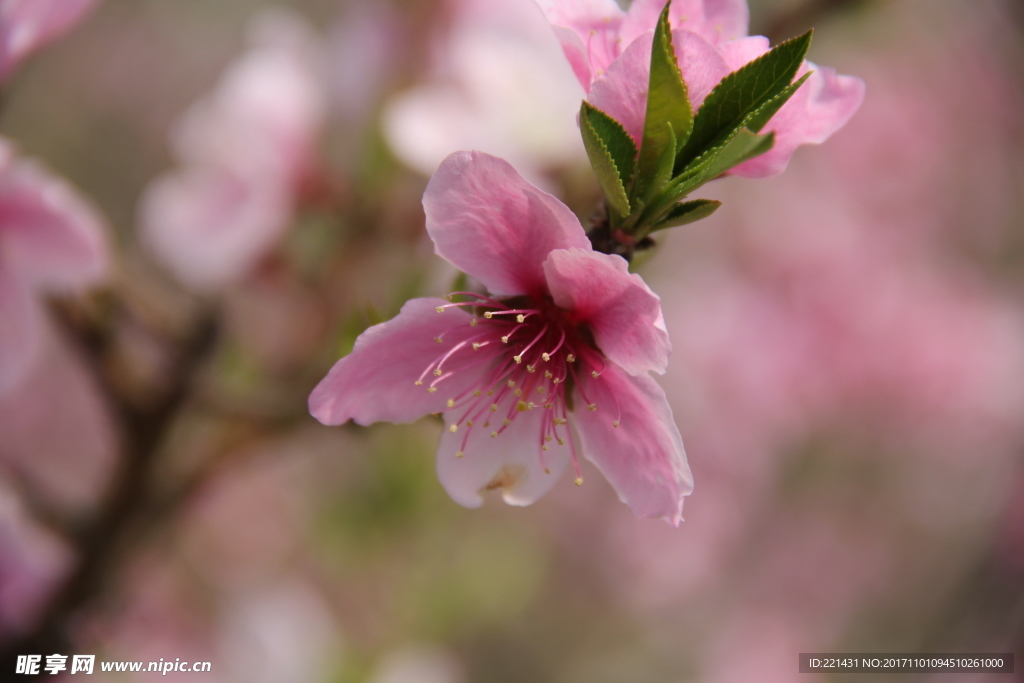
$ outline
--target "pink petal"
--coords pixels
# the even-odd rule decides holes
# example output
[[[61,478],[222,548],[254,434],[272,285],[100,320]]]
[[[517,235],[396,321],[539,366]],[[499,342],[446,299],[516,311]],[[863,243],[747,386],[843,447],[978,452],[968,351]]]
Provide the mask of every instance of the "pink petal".
[[[673,0],[669,15],[670,23],[673,28],[681,28],[697,33],[715,45],[740,37],[746,36],[748,31],[749,13],[746,0]],[[624,43],[628,45],[644,32],[654,28],[665,4],[662,0],[634,0],[623,23],[621,33]]]
[[[552,249],[579,247],[589,249],[590,244],[576,216],[559,200],[527,182],[504,160],[479,152],[456,152],[445,159],[429,182],[423,198],[427,230],[434,242],[436,253],[484,285],[494,294],[530,294],[540,298],[546,291],[542,263]]]
[[[718,47],[720,52],[727,64],[730,71],[734,71],[760,56],[770,49],[770,43],[768,38],[764,36],[750,36],[729,41]]]
[[[566,56],[584,89],[588,90],[594,77],[604,72],[625,46],[619,39],[619,31],[624,14],[614,0],[536,0],[553,26]]]
[[[0,79],[6,79],[21,60],[67,31],[84,16],[98,0],[6,0],[0,4]]]
[[[550,292],[556,304],[571,313],[574,319],[587,325],[593,334],[598,346],[607,358],[631,374],[638,375],[651,371],[665,373],[671,348],[661,309],[659,297],[651,291],[639,275],[628,273],[628,264],[622,257],[578,249],[552,251],[544,265]]]
[[[67,287],[88,284],[98,279],[105,271],[108,258],[102,221],[93,209],[67,185],[33,162],[15,157],[13,151],[5,145],[0,148],[0,239],[5,265],[29,282],[49,287]]]
[[[0,267],[0,349],[0,396],[13,388],[25,375],[32,366],[38,348],[38,310],[26,288],[13,277],[12,273]]]
[[[541,451],[540,437],[544,413],[543,409],[535,409],[518,415],[508,427],[496,438],[491,437],[492,428],[474,427],[463,447],[465,425],[456,434],[446,428],[441,438],[437,456],[437,473],[442,485],[455,502],[469,508],[479,507],[483,502],[483,495],[486,491],[500,489],[504,501],[511,505],[523,506],[531,504],[540,498],[558,481],[569,462],[569,454],[566,446],[556,447],[549,451]],[[461,458],[455,454],[460,451],[465,453]]]
[[[776,131],[775,145],[772,150],[732,169],[729,173],[750,178],[762,178],[781,173],[786,167],[792,155],[798,147],[804,144],[820,144],[845,125],[862,104],[865,92],[865,84],[860,78],[836,74],[835,70],[827,67],[819,67],[808,62],[802,70],[801,75],[809,68],[815,70],[808,80],[780,110],[765,128],[763,132]]]
[[[276,182],[266,182],[264,178],[236,175],[223,168],[186,168],[180,172],[163,175],[148,186],[139,205],[139,219],[144,243],[154,256],[184,284],[195,291],[211,291],[243,278],[276,243],[288,227],[293,208],[290,190]]]
[[[598,406],[595,411],[588,410],[577,392],[577,406],[571,421],[575,426],[585,457],[592,461],[609,481],[621,499],[638,517],[661,517],[676,526],[682,519],[683,497],[692,493],[693,483],[682,442],[663,390],[648,375],[632,376],[611,364],[596,380],[585,376],[584,390],[587,398]],[[613,423],[618,417],[619,424],[616,428]]]
[[[391,320],[371,327],[358,338],[352,353],[338,361],[310,395],[309,404],[310,413],[323,424],[340,425],[350,419],[364,426],[379,421],[406,423],[428,414],[445,411],[447,401],[467,388],[481,383],[481,374],[486,371],[486,364],[467,369],[444,381],[441,390],[430,394],[426,388],[435,377],[428,373],[421,387],[414,384],[431,364],[456,344],[478,333],[468,324],[470,317],[459,309],[449,309],[439,314],[435,308],[449,303],[443,299],[422,298],[408,301],[397,316]],[[437,343],[437,337],[443,337],[443,343]]]
[[[653,32],[649,32],[633,42],[609,68],[605,75],[595,80],[588,98],[590,103],[621,123],[628,133],[638,142],[642,139],[647,100]],[[691,31],[677,30],[673,32],[673,46],[693,108],[698,109],[708,94],[730,70],[716,48],[701,36]]]

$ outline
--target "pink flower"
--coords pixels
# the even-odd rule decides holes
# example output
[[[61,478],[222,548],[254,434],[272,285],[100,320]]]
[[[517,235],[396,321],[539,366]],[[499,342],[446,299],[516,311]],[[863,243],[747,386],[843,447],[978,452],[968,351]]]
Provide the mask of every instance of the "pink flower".
[[[140,220],[149,248],[185,285],[197,290],[216,289],[244,277],[278,241],[292,219],[300,194],[314,167],[316,138],[323,118],[325,105],[318,80],[314,42],[308,27],[293,15],[276,11],[258,16],[251,32],[252,49],[227,72],[215,93],[193,106],[181,122],[173,143],[181,168],[154,181],[147,190],[140,207]]]
[[[107,257],[102,220],[71,188],[33,162],[18,157],[9,143],[0,138],[0,321],[0,395],[12,388],[29,369],[40,346],[39,328],[41,312],[37,298],[41,294],[84,286],[95,282],[106,270]]]
[[[97,0],[4,0],[0,5],[0,81],[7,80],[21,61],[48,43],[58,38],[76,24],[96,4]]]
[[[586,92],[590,103],[619,121],[638,144],[642,137],[647,98],[653,31],[664,5],[663,0],[635,0],[626,13],[612,0],[539,0],[562,43],[564,51]],[[770,50],[768,39],[762,36],[747,36],[748,10],[744,0],[673,0],[670,10],[673,46],[695,112],[720,79]],[[812,70],[810,78],[779,111],[761,132],[775,132],[774,149],[732,169],[729,173],[752,178],[768,177],[783,171],[796,148],[803,144],[823,142],[849,120],[863,101],[864,85],[860,78],[836,75],[835,70],[805,62],[796,78]]]
[[[670,348],[658,298],[620,257],[594,252],[577,218],[561,202],[526,182],[507,162],[479,152],[458,152],[445,159],[423,195],[427,228],[438,254],[486,286],[492,295],[458,293],[473,299],[459,304],[431,298],[410,300],[395,319],[368,329],[357,341],[353,353],[339,361],[310,396],[310,412],[324,424],[341,424],[351,419],[363,425],[378,421],[409,422],[429,413],[444,413],[446,428],[439,446],[437,468],[443,486],[456,502],[471,508],[481,505],[483,491],[501,488],[506,503],[527,506],[548,491],[571,461],[579,478],[579,453],[592,460],[638,517],[662,517],[676,525],[681,519],[682,498],[693,490],[680,436],[663,392],[647,371],[665,372]]]

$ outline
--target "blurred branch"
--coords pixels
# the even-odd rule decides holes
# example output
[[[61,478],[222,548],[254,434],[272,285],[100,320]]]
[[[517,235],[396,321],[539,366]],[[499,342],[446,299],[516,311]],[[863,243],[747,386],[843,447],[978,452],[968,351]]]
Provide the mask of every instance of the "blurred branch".
[[[76,339],[81,350],[88,355],[115,408],[123,437],[120,469],[115,475],[111,489],[96,517],[72,539],[78,553],[78,564],[49,602],[35,631],[7,645],[2,660],[11,661],[16,654],[30,652],[67,652],[70,646],[68,627],[73,616],[100,594],[111,579],[124,540],[148,506],[153,492],[152,471],[163,440],[187,401],[195,378],[204,365],[214,347],[217,329],[215,318],[208,312],[201,316],[188,339],[185,339],[169,373],[170,383],[153,403],[140,406],[116,390],[107,376],[106,359],[112,340],[104,328],[82,323],[58,310],[58,318]]]
[[[792,10],[772,15],[761,33],[771,39],[772,45],[802,33],[813,27],[818,23],[832,14],[852,10],[867,4],[873,0],[808,0]]]

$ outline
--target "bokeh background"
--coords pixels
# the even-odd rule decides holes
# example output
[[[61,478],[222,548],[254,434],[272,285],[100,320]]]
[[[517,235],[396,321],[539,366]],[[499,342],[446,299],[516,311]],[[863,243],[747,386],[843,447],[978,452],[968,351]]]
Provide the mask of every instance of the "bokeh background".
[[[44,346],[24,381],[0,400],[0,640],[20,653],[96,654],[100,660],[210,660],[210,674],[108,674],[109,680],[377,683],[619,683],[839,681],[857,678],[797,673],[799,652],[1015,652],[1024,658],[1024,16],[1018,0],[751,0],[752,30],[778,41],[816,26],[811,59],[867,80],[867,99],[854,120],[824,145],[800,149],[785,174],[766,181],[723,179],[704,189],[725,204],[711,219],[673,231],[636,268],[661,297],[675,352],[663,379],[697,480],[681,528],[634,518],[592,467],[578,489],[567,479],[532,508],[509,508],[495,498],[478,511],[457,507],[435,479],[433,458],[440,422],[327,429],[306,414],[308,391],[367,326],[392,316],[409,296],[445,294],[458,274],[432,255],[419,202],[430,171],[450,151],[474,147],[505,157],[588,220],[600,198],[574,124],[581,92],[540,14],[525,0],[103,0],[77,29],[29,61],[3,89],[0,133],[80,190],[107,219],[114,261],[105,285],[51,302]],[[236,231],[223,241],[198,229],[178,242],[160,241],[163,226],[187,223]],[[1013,675],[899,675],[896,680],[1013,680]]]

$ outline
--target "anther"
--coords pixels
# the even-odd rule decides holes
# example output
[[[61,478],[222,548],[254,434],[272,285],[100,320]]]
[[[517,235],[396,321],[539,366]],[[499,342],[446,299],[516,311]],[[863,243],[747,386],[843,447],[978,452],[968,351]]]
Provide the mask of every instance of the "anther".
[[[497,438],[498,436],[498,432],[496,431],[492,431],[491,434],[491,438]]]
[[[448,408],[452,408],[456,405],[454,399],[448,399],[447,404],[446,404]]]
[[[470,324],[471,327],[473,327],[477,326],[478,322],[478,321],[476,318],[472,318],[469,324]]]
[[[506,344],[509,342],[509,335],[506,335],[501,337],[501,341]]]
[[[537,392],[538,394],[542,394],[545,393],[546,389],[545,387],[541,386],[542,387],[537,387]]]
[[[517,364],[521,364],[522,360],[522,356],[521,355],[517,355],[513,357],[514,359]]]
[[[597,406],[596,403],[593,403],[588,405],[588,410],[592,411],[596,411],[597,410]]]
[[[543,451],[550,451],[550,450],[549,446],[545,445],[543,445],[542,448]]]
[[[547,352],[543,352],[545,353],[542,353],[542,360],[546,362],[549,362],[551,358],[549,354]]]
[[[438,313],[443,313],[444,311],[444,307],[442,306],[439,306],[435,308]]]
[[[525,315],[519,314],[516,318],[517,323],[524,323],[525,319]]]
[[[547,378],[552,378],[553,376],[553,374],[549,371],[545,371],[545,372],[544,376]]]
[[[466,422],[466,426],[468,427],[472,427],[474,426],[474,422],[473,420],[469,420]]]
[[[491,319],[493,317],[493,313],[489,311],[488,311],[484,313],[484,317],[487,319]]]
[[[498,409],[498,405],[496,404],[491,404],[490,408],[489,408],[491,412],[496,412]]]
[[[544,437],[544,441],[548,443],[549,443],[552,441],[553,437],[551,435],[547,435]]]
[[[516,407],[517,411],[522,412],[526,412],[529,408],[529,407],[526,402],[520,401],[519,400]]]
[[[439,336],[434,338],[434,341],[439,344],[443,342],[443,339]]]
[[[473,350],[479,350],[480,347],[481,349],[481,343],[474,342],[472,345]]]
[[[516,384],[515,380],[509,379],[507,382],[507,387],[512,388],[516,386]]]
[[[519,397],[522,396],[522,391],[520,388],[516,388],[513,392],[515,396]]]
[[[507,418],[506,417],[503,421],[504,426],[507,427],[511,425],[512,423],[511,419]]]
[[[596,379],[597,378],[599,377],[599,373],[595,370],[594,369],[591,373],[592,377]]]
[[[442,370],[439,368],[438,368],[433,371],[434,376],[439,376],[442,374]]]
[[[437,388],[432,386],[427,388],[428,393],[435,393],[437,390]]]
[[[566,360],[569,364],[575,362],[576,358],[573,354],[572,354],[571,353],[567,355]]]
[[[557,441],[558,445],[563,446],[561,445],[565,445],[565,443],[564,439],[560,438],[558,438]]]
[[[424,383],[420,380],[418,380],[414,382],[415,386],[420,386]]]
[[[577,486],[581,486],[583,482],[583,478],[581,477],[577,477],[575,480],[575,485]]]
[[[450,428],[449,427],[451,433],[456,433],[458,430],[458,425],[451,425]]]
[[[618,428],[620,423],[619,420],[616,420],[612,422],[614,428]]]
[[[457,459],[458,458],[462,458],[464,456],[464,452],[463,451],[458,451],[456,454]]]
[[[476,397],[481,397],[481,395],[482,395],[480,390],[474,390],[473,392],[473,396]]]

